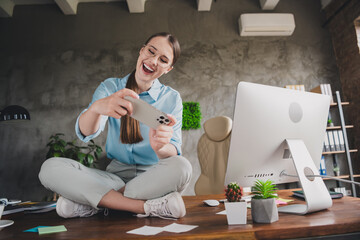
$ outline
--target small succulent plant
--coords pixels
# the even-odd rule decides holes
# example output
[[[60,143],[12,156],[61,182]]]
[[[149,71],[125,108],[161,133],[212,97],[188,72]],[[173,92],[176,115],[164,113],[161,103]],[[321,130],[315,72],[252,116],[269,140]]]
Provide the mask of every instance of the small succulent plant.
[[[239,186],[236,182],[233,182],[228,184],[226,189],[225,190],[225,195],[227,199],[228,202],[239,202],[241,198],[243,195],[243,188]]]
[[[253,188],[252,194],[254,194],[253,198],[258,199],[263,199],[274,198],[278,197],[275,195],[277,189],[276,187],[271,180],[262,181],[260,180],[256,180],[255,185]]]

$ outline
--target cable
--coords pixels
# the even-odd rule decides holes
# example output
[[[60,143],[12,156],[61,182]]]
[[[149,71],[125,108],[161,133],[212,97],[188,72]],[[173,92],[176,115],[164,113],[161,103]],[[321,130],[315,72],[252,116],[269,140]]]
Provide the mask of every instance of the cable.
[[[321,175],[304,175],[309,178],[319,177],[324,178],[328,178],[339,181],[352,184],[360,185],[360,183],[358,182],[346,180],[334,177],[335,176]],[[283,176],[295,177],[298,178],[298,176],[296,175],[290,175],[288,174],[284,171],[280,173],[280,177]]]
[[[328,178],[339,181],[348,183],[353,184],[360,185],[360,183],[358,182],[348,180],[340,179],[342,178],[337,178],[333,176],[323,175],[305,175],[308,177],[315,177]]]

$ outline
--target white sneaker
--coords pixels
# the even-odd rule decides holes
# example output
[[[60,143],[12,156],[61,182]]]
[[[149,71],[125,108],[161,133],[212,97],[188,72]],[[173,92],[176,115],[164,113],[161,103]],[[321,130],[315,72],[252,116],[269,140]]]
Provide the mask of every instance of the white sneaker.
[[[91,206],[77,203],[65,198],[61,196],[60,196],[57,202],[56,206],[56,210],[58,215],[64,218],[85,217],[89,217],[95,214],[99,211]]]
[[[165,219],[174,219],[183,217],[186,213],[186,210],[185,205],[181,196],[179,192],[173,192],[163,197],[146,201],[144,205],[145,214],[139,214],[136,216],[141,217],[156,216]]]

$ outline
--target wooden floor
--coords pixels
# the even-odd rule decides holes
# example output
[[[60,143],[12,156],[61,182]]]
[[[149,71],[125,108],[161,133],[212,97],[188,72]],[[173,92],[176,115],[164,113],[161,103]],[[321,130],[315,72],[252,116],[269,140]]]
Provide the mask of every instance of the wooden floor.
[[[49,213],[35,214],[17,214],[4,216],[3,219],[10,219],[16,221],[12,226],[4,228],[0,233],[0,239],[60,239],[143,239],[146,237],[125,233],[128,231],[145,225],[161,227],[168,225],[174,222],[181,224],[199,225],[199,227],[189,232],[176,234],[174,233],[163,232],[148,238],[151,239],[204,239],[287,239],[292,238],[342,234],[347,233],[360,232],[360,198],[345,197],[341,199],[334,200],[334,204],[330,209],[323,211],[302,216],[279,213],[279,221],[271,224],[252,224],[251,210],[248,210],[248,224],[244,225],[238,225],[228,226],[225,215],[214,214],[225,209],[223,204],[217,207],[207,207],[201,202],[205,199],[223,199],[223,195],[213,195],[211,196],[190,196],[184,197],[187,210],[187,215],[183,218],[175,221],[156,218],[138,218],[127,212],[110,211],[108,216],[100,214],[87,218],[65,219],[58,217],[55,211]],[[25,233],[22,231],[38,226],[55,226],[57,225],[65,225],[67,232],[58,233],[39,236],[38,233]],[[290,195],[290,191],[281,191],[279,195],[288,199]],[[304,203],[297,199],[298,203]]]

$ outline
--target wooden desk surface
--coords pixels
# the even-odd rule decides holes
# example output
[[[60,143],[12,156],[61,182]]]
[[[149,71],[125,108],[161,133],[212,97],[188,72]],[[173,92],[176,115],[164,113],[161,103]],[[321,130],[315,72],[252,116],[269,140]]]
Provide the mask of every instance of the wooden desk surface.
[[[225,215],[214,214],[223,210],[225,205],[221,204],[217,207],[207,207],[201,202],[206,199],[223,199],[223,195],[209,195],[207,196],[188,196],[184,197],[187,210],[187,215],[183,218],[175,221],[156,218],[138,218],[127,212],[114,211],[110,211],[109,217],[102,214],[98,214],[89,218],[64,219],[57,216],[55,210],[49,213],[35,214],[16,214],[3,216],[3,219],[11,219],[15,221],[14,225],[4,228],[0,233],[0,239],[37,239],[41,238],[58,239],[144,239],[144,236],[128,234],[126,232],[145,225],[162,227],[173,223],[197,225],[200,227],[188,232],[177,234],[173,233],[163,232],[147,238],[152,239],[172,239],[176,238],[181,239],[282,239],[328,235],[334,235],[347,233],[360,232],[360,198],[346,197],[334,200],[333,206],[327,210],[302,216],[279,213],[279,221],[271,224],[252,224],[251,212],[248,208],[248,224],[244,225],[238,225],[228,226]],[[38,233],[25,233],[22,231],[38,226],[55,226],[64,224],[68,231],[66,232],[38,236]],[[280,190],[279,195],[284,198],[290,198],[291,192],[288,190]],[[296,200],[296,204],[304,201]]]

